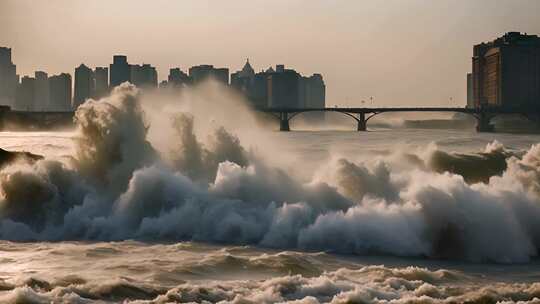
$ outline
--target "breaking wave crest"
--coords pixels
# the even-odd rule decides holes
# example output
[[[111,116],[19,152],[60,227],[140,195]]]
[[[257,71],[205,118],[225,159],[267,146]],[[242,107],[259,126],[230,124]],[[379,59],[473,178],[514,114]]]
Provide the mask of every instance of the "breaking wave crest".
[[[193,130],[198,118],[188,113],[177,113],[169,125],[176,135],[168,140],[173,144],[165,153],[154,148],[147,135],[152,122],[147,122],[135,88],[125,84],[115,89],[111,96],[99,101],[89,101],[76,112],[78,131],[76,152],[70,161],[63,162],[47,159],[30,162],[19,161],[3,168],[0,174],[0,238],[7,240],[189,240],[258,245],[267,247],[360,254],[380,254],[458,259],[507,263],[526,262],[538,255],[540,240],[540,144],[527,151],[510,152],[496,142],[480,153],[467,155],[443,152],[431,147],[428,153],[402,155],[400,166],[391,158],[370,162],[358,162],[338,157],[321,167],[307,183],[294,178],[284,169],[273,166],[241,144],[239,139],[221,126],[215,126],[206,140],[201,140]],[[380,297],[393,298],[392,291],[372,291],[345,286],[332,287],[360,298],[371,292],[381,292]],[[290,277],[291,293],[301,293],[303,286],[324,282]],[[211,296],[228,298],[225,290]]]

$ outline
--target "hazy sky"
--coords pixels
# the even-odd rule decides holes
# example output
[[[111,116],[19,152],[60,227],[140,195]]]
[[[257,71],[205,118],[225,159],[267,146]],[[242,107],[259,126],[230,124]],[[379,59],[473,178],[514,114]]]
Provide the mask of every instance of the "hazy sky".
[[[26,75],[37,69],[52,73],[71,72],[81,63],[93,66],[105,66],[112,62],[112,54],[126,54],[131,63],[150,63],[157,66],[160,80],[167,78],[169,67],[179,67],[184,70],[193,65],[205,63],[229,67],[233,72],[242,67],[248,56],[256,71],[281,62],[303,74],[322,73],[327,85],[327,105],[360,105],[361,100],[374,96],[376,105],[449,105],[451,96],[455,103],[465,104],[466,88],[465,74],[469,71],[473,44],[492,39],[508,31],[518,31],[540,34],[540,0],[241,0],[154,0],[150,1],[126,0],[117,1],[103,0],[86,1],[78,0],[0,0],[0,46],[12,47],[19,74]]]

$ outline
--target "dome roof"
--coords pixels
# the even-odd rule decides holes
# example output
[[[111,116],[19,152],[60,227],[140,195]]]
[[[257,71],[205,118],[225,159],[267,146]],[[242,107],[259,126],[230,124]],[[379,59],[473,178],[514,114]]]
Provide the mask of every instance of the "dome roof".
[[[243,77],[250,77],[254,76],[255,73],[253,68],[252,67],[249,62],[249,59],[247,59],[246,63],[240,73],[240,76]]]

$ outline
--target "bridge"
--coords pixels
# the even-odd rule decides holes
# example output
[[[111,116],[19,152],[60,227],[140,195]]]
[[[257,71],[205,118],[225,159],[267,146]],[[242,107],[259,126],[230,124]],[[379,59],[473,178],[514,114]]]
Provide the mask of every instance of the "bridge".
[[[290,121],[294,118],[303,113],[310,112],[334,112],[341,113],[355,120],[357,124],[357,131],[367,131],[367,122],[374,117],[382,113],[397,112],[445,112],[462,113],[470,115],[477,120],[477,126],[476,128],[478,132],[490,132],[494,131],[494,126],[490,123],[495,116],[512,114],[515,115],[520,115],[527,119],[540,124],[540,108],[507,108],[495,107],[473,108],[445,107],[388,107],[366,108],[340,108],[336,107],[334,108],[257,108],[258,111],[270,114],[279,119],[280,125],[280,131],[290,131]]]
[[[353,119],[357,124],[357,131],[367,131],[367,125],[368,121],[377,115],[384,113],[395,112],[439,112],[462,113],[470,115],[477,120],[477,126],[476,128],[478,132],[491,132],[495,130],[490,121],[496,116],[509,114],[520,115],[527,119],[535,122],[540,125],[540,108],[499,108],[495,107],[475,108],[443,107],[385,107],[363,108],[336,108],[255,108],[256,111],[267,113],[277,118],[280,124],[280,131],[290,131],[290,121],[294,118],[303,113],[312,112],[335,112],[343,114]],[[4,126],[11,124],[23,126],[27,129],[48,129],[59,127],[69,126],[73,124],[74,111],[57,112],[13,111],[7,106],[0,106],[0,130],[4,129]]]

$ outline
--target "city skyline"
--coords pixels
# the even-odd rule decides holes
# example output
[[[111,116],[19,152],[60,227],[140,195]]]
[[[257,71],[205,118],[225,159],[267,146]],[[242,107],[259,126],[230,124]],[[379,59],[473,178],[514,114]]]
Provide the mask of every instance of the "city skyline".
[[[89,99],[99,99],[105,96],[117,86],[128,82],[142,89],[154,90],[163,89],[173,93],[185,87],[199,84],[209,79],[214,80],[244,96],[247,102],[258,108],[265,108],[274,106],[300,108],[304,107],[315,108],[325,108],[326,88],[322,75],[318,73],[308,76],[304,76],[293,69],[287,68],[282,64],[277,64],[275,69],[271,67],[264,71],[256,73],[247,60],[242,70],[233,73],[226,67],[215,67],[211,65],[199,65],[190,67],[187,74],[179,68],[170,68],[167,79],[159,82],[158,74],[155,67],[148,63],[138,64],[130,63],[127,56],[115,54],[109,67],[98,67],[94,69],[82,63],[74,69],[73,78],[69,72],[50,77],[46,71],[35,71],[33,75],[19,75],[13,57],[13,49],[0,46],[0,85],[0,105],[8,106],[15,110],[30,111],[64,111],[75,110]]]
[[[455,104],[464,105],[466,100],[466,75],[471,69],[472,45],[498,37],[509,31],[519,31],[534,34],[540,33],[540,22],[535,13],[540,10],[540,2],[523,0],[494,3],[485,0],[475,1],[386,1],[383,6],[374,1],[349,2],[297,1],[268,3],[259,1],[225,3],[204,1],[104,2],[61,1],[39,2],[9,0],[0,2],[0,45],[12,47],[19,75],[33,75],[34,70],[45,70],[52,74],[68,71],[83,63],[89,66],[104,66],[110,63],[110,54],[125,54],[134,62],[148,62],[156,67],[160,81],[166,78],[170,67],[179,67],[185,71],[191,66],[208,63],[217,66],[228,66],[231,71],[240,70],[248,56],[257,72],[279,63],[294,67],[302,74],[322,73],[328,86],[327,105],[356,105],[374,95],[377,105],[449,105],[452,99]],[[305,16],[301,13],[306,10],[310,12]]]

